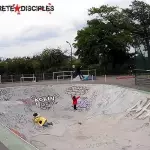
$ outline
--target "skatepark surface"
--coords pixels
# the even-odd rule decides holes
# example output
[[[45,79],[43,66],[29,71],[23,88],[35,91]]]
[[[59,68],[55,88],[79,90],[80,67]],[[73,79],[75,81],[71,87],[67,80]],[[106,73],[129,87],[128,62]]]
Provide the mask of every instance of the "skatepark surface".
[[[37,150],[35,149],[44,150],[116,150],[150,150],[150,124],[149,120],[150,116],[150,93],[130,88],[122,87],[114,85],[100,84],[57,84],[55,85],[38,85],[1,88],[0,91],[0,141],[10,150]],[[55,125],[46,128],[41,127],[32,123],[32,116],[34,112],[36,112],[45,117],[51,122]],[[81,97],[78,103],[77,110],[73,111],[71,96],[75,95]]]

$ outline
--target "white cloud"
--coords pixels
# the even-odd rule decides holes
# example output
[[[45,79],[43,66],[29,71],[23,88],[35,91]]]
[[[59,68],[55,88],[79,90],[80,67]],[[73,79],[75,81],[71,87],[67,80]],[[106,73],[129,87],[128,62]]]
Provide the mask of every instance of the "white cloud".
[[[49,3],[53,4],[55,9],[51,14],[44,12],[21,12],[21,15],[18,15],[14,12],[0,12],[0,24],[1,22],[0,31],[0,51],[1,57],[9,57],[20,56],[31,55],[42,51],[46,47],[62,47],[62,49],[70,48],[66,41],[66,40],[73,44],[76,34],[77,30],[83,26],[86,22],[88,18],[87,10],[93,6],[98,7],[104,4],[109,4],[118,5],[126,7],[130,4],[130,0],[95,0],[91,1],[83,0],[77,0],[73,1],[67,0],[44,0],[44,3],[40,0],[27,0],[23,1],[17,0],[0,0],[0,5],[18,4],[21,5],[45,5]],[[37,38],[39,40],[34,40]]]

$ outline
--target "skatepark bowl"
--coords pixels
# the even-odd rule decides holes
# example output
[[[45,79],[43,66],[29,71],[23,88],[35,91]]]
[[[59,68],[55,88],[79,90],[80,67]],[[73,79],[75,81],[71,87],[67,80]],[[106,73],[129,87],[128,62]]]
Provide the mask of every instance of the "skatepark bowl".
[[[0,150],[67,150],[132,150],[150,150],[150,124],[149,120],[150,114],[150,94],[143,91],[111,85],[95,84],[66,84],[62,85],[56,84],[58,85],[42,85],[28,86],[12,87],[0,89]],[[32,122],[34,111],[45,117],[51,122],[53,122],[53,126],[45,127],[38,126]],[[73,95],[80,96],[76,111],[73,110],[71,96],[75,96]]]

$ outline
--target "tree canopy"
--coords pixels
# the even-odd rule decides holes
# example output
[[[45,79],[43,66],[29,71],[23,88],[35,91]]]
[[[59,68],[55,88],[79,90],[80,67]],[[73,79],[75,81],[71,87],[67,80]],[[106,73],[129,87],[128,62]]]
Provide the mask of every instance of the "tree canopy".
[[[3,73],[12,74],[30,74],[34,73],[51,72],[55,71],[58,69],[65,66],[67,68],[69,65],[69,61],[70,57],[64,54],[60,48],[55,48],[57,49],[51,48],[45,48],[42,53],[38,55],[36,55],[32,57],[16,57],[12,59],[8,59],[1,61],[0,62],[0,74],[5,74]]]
[[[107,69],[107,68],[110,63],[114,72],[116,67],[118,71],[118,64],[121,67],[131,59],[133,58],[134,52],[130,52],[131,47],[134,48],[140,47],[141,44],[145,46],[143,51],[147,51],[148,53],[149,63],[150,61],[150,39],[149,34],[150,24],[150,20],[149,16],[150,12],[150,5],[147,4],[141,1],[134,0],[128,8],[124,9],[117,7],[106,5],[104,5],[98,8],[93,7],[88,10],[89,14],[93,19],[87,21],[87,26],[77,32],[77,37],[76,35],[74,46],[77,50],[75,54],[85,63],[88,65],[91,64],[95,64],[99,63]]]

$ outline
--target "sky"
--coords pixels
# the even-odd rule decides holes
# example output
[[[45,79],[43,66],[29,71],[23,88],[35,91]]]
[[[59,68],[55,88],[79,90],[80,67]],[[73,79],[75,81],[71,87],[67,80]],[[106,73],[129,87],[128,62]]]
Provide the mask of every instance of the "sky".
[[[131,1],[132,0],[93,0],[91,1],[85,0],[33,0],[0,0],[0,5],[10,5],[14,4],[25,5],[46,5],[50,2],[54,7],[54,11],[50,14],[47,12],[21,12],[21,15],[19,15],[15,12],[0,12],[0,52],[0,57],[7,58],[30,56],[38,54],[42,52],[46,48],[55,48],[59,47],[63,50],[70,50],[70,46],[65,42],[68,41],[72,44],[77,34],[77,31],[81,29],[85,26],[87,21],[89,18],[88,13],[88,9],[92,7],[99,7],[104,4],[115,5],[122,7],[128,7]],[[148,0],[144,1],[148,3]],[[73,53],[75,50],[73,47]]]

